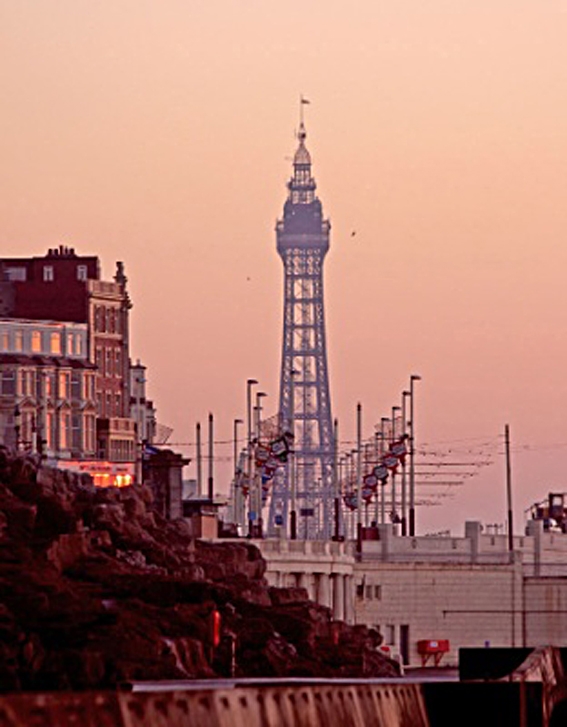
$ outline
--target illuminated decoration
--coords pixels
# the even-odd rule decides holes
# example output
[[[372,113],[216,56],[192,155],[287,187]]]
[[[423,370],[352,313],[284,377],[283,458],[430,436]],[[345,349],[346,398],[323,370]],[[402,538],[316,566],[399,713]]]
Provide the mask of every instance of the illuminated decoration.
[[[367,504],[371,501],[375,493],[376,489],[377,488],[364,484],[362,488],[361,495]]]
[[[383,464],[394,473],[396,473],[399,462],[398,458],[391,452],[387,452],[382,459]]]
[[[354,492],[349,492],[344,495],[344,500],[345,504],[349,510],[354,511],[357,507],[357,494]]]
[[[276,457],[282,462],[286,462],[289,450],[289,443],[287,437],[283,436],[272,442],[271,441],[270,447],[272,454]]]
[[[256,447],[255,454],[256,466],[260,467],[269,460],[271,452],[269,448],[263,445],[259,444]]]
[[[375,490],[377,486],[378,482],[378,480],[374,474],[370,474],[365,476],[363,482],[365,487]]]
[[[396,441],[391,444],[390,450],[393,455],[397,457],[399,461],[403,464],[405,464],[405,460],[407,453],[407,449],[406,440],[408,439],[408,435],[404,435],[403,437]]]
[[[66,460],[61,460],[56,463],[58,468],[85,474],[89,474],[92,478],[95,486],[103,488],[110,487],[127,487],[135,484],[135,463],[119,463],[97,460],[86,460],[82,461]]]
[[[374,476],[383,483],[387,481],[389,474],[388,468],[382,463],[381,463],[375,467],[374,466],[373,472]]]

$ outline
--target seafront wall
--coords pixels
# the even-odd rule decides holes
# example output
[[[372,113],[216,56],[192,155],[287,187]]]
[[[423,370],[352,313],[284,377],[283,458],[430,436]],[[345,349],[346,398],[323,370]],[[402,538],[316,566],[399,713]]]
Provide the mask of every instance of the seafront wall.
[[[164,682],[130,683],[128,688],[133,691],[28,693],[0,696],[0,727],[165,727],[455,727],[563,727],[567,722],[567,691],[563,662],[566,652],[552,647],[543,647],[534,651],[513,671],[500,678],[474,678],[474,674],[497,674],[505,663],[510,665],[525,656],[524,650],[506,655],[503,650],[494,650],[494,659],[490,658],[491,649],[480,650],[469,664],[468,681],[378,682],[351,683],[345,682],[300,683],[293,678],[278,684],[250,684],[220,682],[219,687],[199,685],[196,689],[180,690],[181,685]]]
[[[0,697],[0,727],[70,727],[75,724],[84,727],[331,727],[335,725],[343,727],[429,727],[421,687],[416,684],[381,684],[381,685],[239,688],[210,691],[173,692],[154,694],[136,694],[123,692],[27,694]]]

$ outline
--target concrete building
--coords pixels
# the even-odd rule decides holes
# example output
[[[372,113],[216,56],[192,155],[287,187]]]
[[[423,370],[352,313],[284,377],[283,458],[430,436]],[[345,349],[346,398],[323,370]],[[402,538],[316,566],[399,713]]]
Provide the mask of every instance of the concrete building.
[[[456,665],[459,647],[567,645],[567,535],[559,532],[544,532],[542,521],[529,521],[526,535],[514,537],[514,549],[509,552],[507,536],[483,532],[479,522],[466,523],[464,537],[395,537],[391,525],[379,526],[379,540],[363,540],[361,553],[356,552],[354,543],[266,540],[257,542],[268,563],[267,578],[271,585],[303,585],[317,602],[332,608],[334,617],[378,628],[393,652],[399,651],[404,663],[417,666],[422,663],[424,643],[432,645],[448,642],[448,651],[442,655],[441,664]]]
[[[256,542],[267,562],[266,578],[271,586],[284,587],[305,587],[310,598],[320,604],[331,608],[335,619],[355,624],[355,558],[351,544],[330,541],[267,539]]]
[[[182,518],[184,514],[182,496],[183,485],[182,472],[184,466],[188,464],[190,460],[171,450],[160,450],[149,454],[144,460],[144,481],[149,485],[153,492],[154,498],[153,506],[162,516],[171,519]]]
[[[146,387],[146,367],[138,359],[135,364],[130,364],[130,417],[135,421],[139,442],[149,444],[153,444],[156,431],[156,411],[152,401],[147,398]]]

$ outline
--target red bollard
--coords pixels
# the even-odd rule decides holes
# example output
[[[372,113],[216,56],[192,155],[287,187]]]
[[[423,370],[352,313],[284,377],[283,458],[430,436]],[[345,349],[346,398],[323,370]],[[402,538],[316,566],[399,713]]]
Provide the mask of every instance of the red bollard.
[[[221,616],[218,610],[215,609],[211,614],[212,624],[212,644],[215,649],[220,644],[221,636]]]

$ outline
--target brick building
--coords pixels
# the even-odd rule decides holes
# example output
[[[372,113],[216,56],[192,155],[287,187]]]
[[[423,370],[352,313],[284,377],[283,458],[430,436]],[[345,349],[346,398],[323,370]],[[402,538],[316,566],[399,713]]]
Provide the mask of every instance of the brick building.
[[[12,258],[0,259],[0,316],[12,320],[76,324],[84,324],[86,332],[86,361],[90,362],[95,374],[96,437],[96,457],[113,462],[135,462],[137,455],[137,439],[135,422],[130,416],[129,323],[129,311],[131,307],[123,264],[118,261],[114,278],[110,281],[101,280],[100,263],[96,256],[78,256],[73,248],[61,247],[49,250],[44,257]]]

